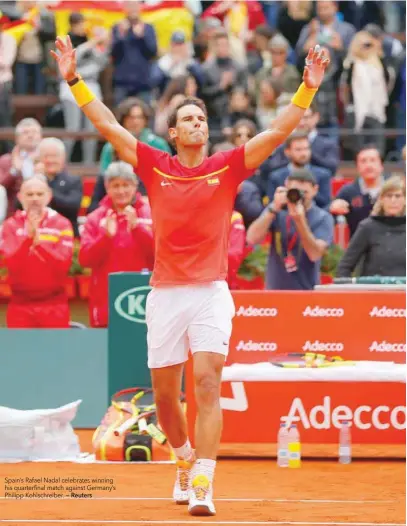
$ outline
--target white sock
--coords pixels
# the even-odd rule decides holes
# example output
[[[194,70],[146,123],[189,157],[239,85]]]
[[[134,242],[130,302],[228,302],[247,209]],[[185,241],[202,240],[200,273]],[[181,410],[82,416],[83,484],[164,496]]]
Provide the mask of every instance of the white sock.
[[[216,461],[211,459],[197,459],[195,463],[193,468],[192,479],[198,475],[203,475],[207,476],[210,482],[213,483],[215,469],[216,467]]]
[[[173,448],[173,450],[175,454],[178,459],[183,460],[190,461],[193,457],[193,450],[190,442],[188,438],[186,442],[183,446],[182,446],[178,448]]]

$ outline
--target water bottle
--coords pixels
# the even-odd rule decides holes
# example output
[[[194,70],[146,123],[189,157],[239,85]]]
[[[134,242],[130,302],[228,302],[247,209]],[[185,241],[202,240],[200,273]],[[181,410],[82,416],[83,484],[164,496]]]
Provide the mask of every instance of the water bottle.
[[[280,467],[288,467],[288,429],[284,422],[281,422],[278,434],[277,441],[277,465]]]
[[[288,468],[301,468],[301,448],[300,437],[298,429],[295,423],[290,427],[288,434]]]
[[[351,435],[349,423],[348,421],[344,421],[341,426],[339,436],[339,463],[343,464],[347,464],[351,463]]]

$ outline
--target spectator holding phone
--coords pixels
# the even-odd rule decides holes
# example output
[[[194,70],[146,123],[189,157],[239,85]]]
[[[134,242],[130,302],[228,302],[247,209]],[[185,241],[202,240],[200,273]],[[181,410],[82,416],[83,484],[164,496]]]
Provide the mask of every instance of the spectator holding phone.
[[[0,236],[0,252],[3,254],[8,273],[12,294],[7,313],[7,328],[68,328],[70,319],[68,301],[65,290],[65,285],[73,254],[73,232],[69,220],[47,207],[52,198],[52,192],[44,177],[36,176],[23,182],[18,197],[23,207],[23,211],[18,211],[3,224]]]
[[[318,191],[318,186],[312,174],[303,168],[290,174],[286,181],[286,186],[277,188],[273,201],[264,211],[261,216],[252,223],[247,232],[247,241],[251,244],[261,243],[270,232],[272,238],[266,273],[266,289],[273,290],[311,290],[318,284],[322,257],[333,240],[333,219],[329,213],[315,205],[314,199]]]

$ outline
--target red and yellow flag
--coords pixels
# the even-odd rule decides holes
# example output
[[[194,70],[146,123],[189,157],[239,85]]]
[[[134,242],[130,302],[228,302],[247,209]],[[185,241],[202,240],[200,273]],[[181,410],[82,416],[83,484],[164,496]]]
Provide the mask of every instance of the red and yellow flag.
[[[192,39],[194,19],[193,16],[186,7],[183,0],[163,0],[157,4],[150,6],[143,5],[141,13],[141,19],[155,28],[159,50],[162,52],[168,48],[171,36],[174,31],[184,31],[187,40]],[[61,0],[50,9],[54,10],[57,35],[62,36],[66,35],[69,30],[69,15],[73,12],[79,12],[84,15],[88,24],[89,33],[93,27],[98,26],[108,29],[124,18],[124,14],[121,1]]]
[[[8,21],[2,22],[2,28],[3,32],[8,34],[14,37],[18,45],[26,33],[32,30],[35,25],[35,20],[39,12],[38,8],[34,8],[29,11],[27,18],[13,21]],[[1,16],[1,10],[0,12],[0,18]]]

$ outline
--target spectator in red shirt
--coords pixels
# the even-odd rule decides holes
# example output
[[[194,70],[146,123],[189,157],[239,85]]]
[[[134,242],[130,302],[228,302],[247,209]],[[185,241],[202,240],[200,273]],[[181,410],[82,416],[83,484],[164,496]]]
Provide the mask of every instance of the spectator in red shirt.
[[[242,216],[239,212],[233,211],[231,219],[231,228],[229,236],[228,259],[228,272],[227,281],[230,289],[233,290],[238,288],[237,283],[237,274],[245,255],[246,239],[246,232]]]
[[[114,272],[150,270],[153,268],[154,253],[152,225],[150,207],[137,191],[138,182],[131,165],[121,161],[111,163],[104,176],[107,195],[101,202],[99,207],[88,216],[81,238],[81,244],[79,258],[81,265],[92,268],[92,277],[89,304],[91,327],[108,327],[108,274]]]
[[[47,207],[52,198],[52,193],[45,179],[39,176],[35,176],[23,182],[18,196],[24,211],[18,211],[3,224],[0,239],[0,251],[4,257],[7,268],[12,294],[7,313],[7,328],[68,328],[70,319],[68,301],[65,290],[66,279],[71,264],[73,251],[73,232],[70,222],[61,215]]]

